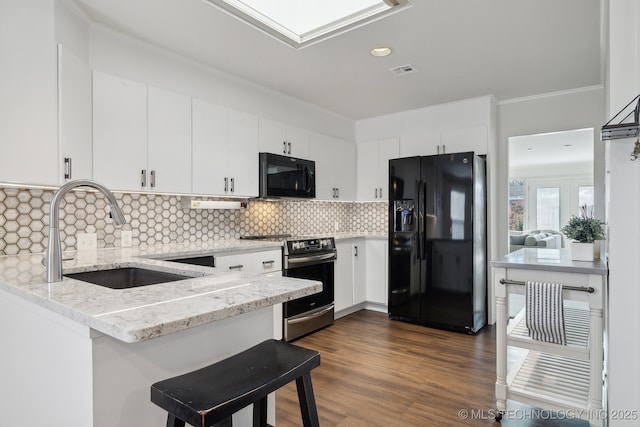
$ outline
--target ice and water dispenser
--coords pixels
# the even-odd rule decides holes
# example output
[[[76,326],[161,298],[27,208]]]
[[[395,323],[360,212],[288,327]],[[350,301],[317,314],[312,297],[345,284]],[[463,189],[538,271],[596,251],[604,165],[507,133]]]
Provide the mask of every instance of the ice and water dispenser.
[[[394,231],[397,232],[416,231],[415,204],[413,199],[403,199],[401,200],[394,200]]]

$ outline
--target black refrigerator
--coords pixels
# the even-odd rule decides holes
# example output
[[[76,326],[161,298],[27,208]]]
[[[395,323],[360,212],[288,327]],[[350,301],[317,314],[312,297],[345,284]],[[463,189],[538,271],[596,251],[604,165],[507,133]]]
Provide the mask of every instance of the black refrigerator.
[[[443,329],[477,333],[486,323],[486,291],[487,287],[486,252],[486,183],[485,160],[471,152],[393,159],[389,163],[389,287],[388,310],[391,318]]]

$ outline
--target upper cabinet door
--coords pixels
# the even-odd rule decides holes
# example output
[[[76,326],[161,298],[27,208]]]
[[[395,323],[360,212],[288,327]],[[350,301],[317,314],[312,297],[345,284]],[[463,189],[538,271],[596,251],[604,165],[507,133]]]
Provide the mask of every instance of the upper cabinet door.
[[[259,178],[258,173],[258,159],[259,121],[257,116],[239,111],[229,110],[229,122],[228,126],[229,132],[229,146],[228,152],[230,185],[229,190],[231,195],[241,196],[258,197]]]
[[[379,169],[378,156],[378,141],[357,143],[357,199],[365,201],[378,199],[379,185],[379,180],[378,175],[382,174]]]
[[[91,70],[88,63],[79,58],[63,45],[59,45],[58,52],[58,103],[59,161],[59,184],[72,179],[93,179],[92,154],[92,127]]]
[[[261,117],[259,120],[259,151],[272,153],[274,154],[287,155],[286,132],[286,126],[282,123]]]
[[[197,194],[225,194],[225,183],[228,191],[228,155],[228,113],[226,108],[197,99],[192,99],[192,191]]]
[[[388,200],[388,192],[389,160],[394,159],[399,157],[399,138],[392,138],[379,141],[378,156],[378,161],[379,169],[378,180],[381,190],[379,193],[379,198],[383,200]]]
[[[93,169],[94,179],[115,190],[138,190],[147,188],[142,185],[141,172],[147,169],[147,91],[146,85],[94,70],[93,75]]]
[[[357,192],[358,200],[368,201],[379,201],[388,199],[388,164],[390,159],[399,157],[399,138],[390,138],[385,140],[366,142],[357,144]]]
[[[486,125],[457,129],[443,130],[441,136],[441,141],[444,152],[445,153],[467,152],[472,151],[476,154],[487,154],[488,148],[488,131]]]
[[[306,159],[308,158],[309,134],[306,130],[286,125],[280,122],[264,118],[259,118],[259,148],[260,152],[266,152]]]
[[[187,193],[191,191],[191,98],[182,95],[154,87],[148,87],[148,153],[149,189],[153,191]]]
[[[356,147],[353,143],[328,136],[314,133],[309,133],[309,158],[316,162],[316,198],[322,200],[355,200],[356,192]]]
[[[287,155],[297,158],[308,159],[309,157],[309,132],[303,129],[290,126],[286,126]]]

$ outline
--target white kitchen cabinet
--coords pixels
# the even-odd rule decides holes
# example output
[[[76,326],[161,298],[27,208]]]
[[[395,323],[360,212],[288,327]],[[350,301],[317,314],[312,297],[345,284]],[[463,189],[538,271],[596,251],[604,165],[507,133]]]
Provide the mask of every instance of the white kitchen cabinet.
[[[367,275],[366,244],[364,239],[358,239],[354,244],[353,261],[354,259],[354,275],[353,298],[354,305],[360,304],[365,302],[367,297],[366,286]]]
[[[93,71],[93,178],[114,190],[139,190],[147,187],[143,185],[142,173],[147,170],[147,85],[98,71]]]
[[[92,87],[91,70],[88,63],[78,57],[64,45],[58,45],[58,133],[59,157],[58,161],[59,183],[63,183],[72,179],[93,179],[92,154],[92,108],[91,91]]]
[[[139,190],[188,193],[191,189],[191,103],[188,97],[119,77],[96,71],[93,75],[93,156],[94,178],[111,189],[135,191]]]
[[[259,178],[258,171],[258,142],[259,124],[258,117],[254,115],[234,110],[229,110],[229,150],[228,155],[230,180],[229,187],[229,194],[240,196],[257,197],[258,193]]]
[[[214,267],[222,270],[239,271],[250,273],[270,273],[277,272],[282,270],[282,253],[281,249],[275,249],[266,251],[237,253],[239,252],[223,253],[214,255]]]
[[[445,153],[467,152],[472,151],[476,154],[487,154],[488,148],[488,132],[486,124],[480,126],[476,126],[464,128],[443,130],[441,136],[441,150],[440,154]]]
[[[148,141],[148,156],[147,160],[148,180],[147,189],[165,192],[187,193],[191,191],[191,99],[185,96],[150,86],[148,90],[148,119],[147,123]]]
[[[306,159],[308,158],[309,132],[303,129],[286,125],[277,121],[260,117],[259,122],[259,145],[260,151]]]
[[[395,158],[399,157],[399,138],[390,138],[377,141],[364,142],[357,144],[357,199],[363,201],[373,201],[388,200],[388,170],[389,160]]]
[[[387,305],[388,283],[388,241],[383,240],[365,239],[366,253],[366,301],[369,303]]]
[[[438,148],[441,143],[441,131],[434,131],[432,132],[422,132],[418,134],[411,134],[403,135],[400,141],[400,158],[408,157],[432,155],[438,154]]]
[[[351,308],[354,304],[354,263],[353,259],[354,247],[354,240],[341,240],[336,242],[337,258],[334,264],[334,296],[335,312],[339,315],[342,310]]]
[[[400,157],[405,157],[420,156],[473,151],[477,154],[487,154],[488,146],[488,131],[486,125],[463,128],[438,130],[436,131],[404,135],[400,141]]]
[[[192,124],[193,128],[192,141],[192,188],[194,193],[203,194],[248,196],[253,197],[257,196],[258,190],[258,120],[257,116],[232,110],[201,100],[193,99],[192,104]]]
[[[315,161],[316,167],[316,199],[325,200],[355,200],[356,196],[356,148],[355,144],[325,135],[315,133],[311,133],[309,137],[309,158]]]
[[[228,112],[226,108],[198,99],[192,99],[192,192],[198,194],[225,194],[225,183],[228,191]]]

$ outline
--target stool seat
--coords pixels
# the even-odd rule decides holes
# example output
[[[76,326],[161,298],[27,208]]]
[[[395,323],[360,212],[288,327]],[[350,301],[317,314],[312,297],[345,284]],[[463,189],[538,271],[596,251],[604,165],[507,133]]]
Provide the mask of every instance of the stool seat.
[[[290,382],[296,380],[304,426],[318,426],[317,413],[311,384],[310,371],[320,365],[320,354],[316,351],[303,348],[285,342],[271,339],[263,342],[249,349],[216,363],[191,372],[155,383],[151,387],[151,401],[165,410],[172,416],[181,422],[174,425],[184,425],[184,422],[197,427],[211,426],[229,419],[234,412],[254,403],[254,426],[266,427],[266,396]]]

